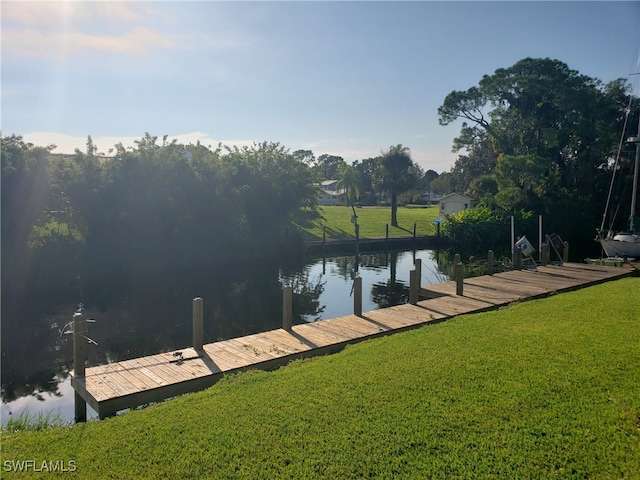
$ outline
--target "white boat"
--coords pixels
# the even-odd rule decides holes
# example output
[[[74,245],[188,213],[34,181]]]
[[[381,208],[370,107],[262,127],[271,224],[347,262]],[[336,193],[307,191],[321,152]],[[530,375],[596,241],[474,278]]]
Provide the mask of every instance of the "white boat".
[[[604,230],[604,224],[607,212],[605,207],[605,214],[603,218],[603,223],[596,237],[596,241],[600,242],[601,246],[608,257],[636,258],[640,258],[640,218],[636,216],[636,205],[638,197],[638,182],[640,163],[640,117],[639,119],[637,136],[627,139],[627,143],[635,143],[635,156],[631,203],[629,222],[629,231],[623,232],[615,232],[610,229],[607,231]],[[618,158],[613,170],[612,187],[617,168]],[[611,194],[612,188],[610,188],[609,197]],[[630,107],[626,112],[630,112]]]

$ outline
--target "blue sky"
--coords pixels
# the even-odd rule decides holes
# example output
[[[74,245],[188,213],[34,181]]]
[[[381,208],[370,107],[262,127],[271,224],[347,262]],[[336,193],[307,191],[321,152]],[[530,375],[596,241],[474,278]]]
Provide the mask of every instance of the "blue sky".
[[[348,162],[375,156],[399,142],[411,149],[413,159],[426,169],[448,171],[457,157],[450,149],[460,125],[439,126],[436,110],[449,92],[476,86],[481,77],[526,57],[557,58],[581,73],[607,81],[635,72],[640,42],[640,1],[572,2],[361,2],[217,2],[213,1],[67,2],[2,1],[2,135],[19,134],[37,145],[57,144],[56,152],[71,152],[77,147],[84,151],[88,134],[103,153],[120,140],[127,146],[148,132],[161,138],[165,134],[182,142],[223,143],[241,145],[264,141],[279,142],[291,150],[310,149],[317,156],[325,153],[343,156]]]

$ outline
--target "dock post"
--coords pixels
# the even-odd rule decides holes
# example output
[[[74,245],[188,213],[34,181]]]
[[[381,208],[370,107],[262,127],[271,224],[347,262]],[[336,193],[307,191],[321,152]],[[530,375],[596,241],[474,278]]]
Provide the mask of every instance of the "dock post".
[[[421,269],[422,271],[422,264],[421,259],[418,258],[414,260],[414,267],[417,273],[418,287],[419,289],[422,276]]]
[[[419,282],[418,271],[414,269],[410,271],[410,277],[409,300],[410,305],[416,305],[418,302]]]
[[[362,317],[362,277],[356,277],[354,280],[354,315],[359,316],[357,317]]]
[[[326,238],[326,225],[324,225],[323,228],[323,236],[322,245],[323,257],[325,256]]]
[[[73,316],[73,340],[74,362],[74,376],[76,380],[85,376],[86,344],[87,325],[85,316],[80,309]],[[76,423],[85,422],[87,417],[87,413],[86,402],[77,391],[74,390],[74,408],[75,412],[74,417]]]
[[[454,276],[456,284],[456,295],[463,296],[463,265],[460,261],[454,265]]]
[[[487,261],[487,274],[489,275],[493,275],[494,271],[494,254],[493,250],[489,250],[488,252]]]
[[[563,246],[564,246],[563,251],[563,260],[562,258],[563,263],[568,263],[569,255],[569,243],[566,241],[564,241]]]
[[[292,307],[293,293],[293,287],[289,286],[285,286],[283,289],[283,320],[282,329],[290,331],[292,327],[292,323],[293,311]]]
[[[519,248],[515,248],[513,253],[514,259],[514,269],[517,270],[521,270],[522,268],[522,252]]]
[[[388,251],[389,232],[389,226],[388,222],[385,226],[385,250]]]
[[[193,299],[192,306],[192,322],[193,348],[197,351],[203,351],[203,300],[200,296]]]
[[[549,262],[549,246],[547,243],[543,243],[541,249],[541,265],[546,267]]]
[[[460,254],[455,254],[454,257],[454,262],[453,260],[454,266],[461,262],[461,258]]]

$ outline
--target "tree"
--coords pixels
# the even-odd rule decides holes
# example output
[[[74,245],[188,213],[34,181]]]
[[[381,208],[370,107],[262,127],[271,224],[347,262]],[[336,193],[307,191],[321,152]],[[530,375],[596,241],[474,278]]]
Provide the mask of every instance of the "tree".
[[[586,178],[593,179],[593,167],[599,165],[611,149],[611,133],[607,127],[611,125],[611,112],[616,110],[615,99],[620,97],[623,89],[618,81],[605,86],[598,80],[580,74],[558,60],[525,58],[511,67],[497,69],[493,75],[485,75],[476,87],[472,87],[465,92],[454,91],[447,96],[438,111],[440,124],[446,125],[459,118],[471,121],[472,127],[463,122],[461,133],[454,141],[455,149],[467,148],[480,161],[485,162],[490,147],[494,162],[501,155],[513,156],[534,154],[549,160],[549,168],[559,170],[562,187],[572,189],[577,187],[576,181],[588,171]],[[487,115],[483,111],[485,107],[493,107]],[[490,173],[485,166],[481,174]]]
[[[338,168],[338,181],[335,188],[338,190],[344,189],[347,197],[347,205],[351,206],[353,213],[355,219],[356,217],[355,204],[361,192],[361,179],[359,171],[354,167],[345,163]]]
[[[409,148],[400,144],[390,147],[388,151],[383,153],[378,172],[378,186],[381,191],[391,194],[391,225],[397,228],[397,196],[414,186],[417,180],[415,166],[410,156]]]
[[[360,202],[369,205],[376,205],[376,193],[374,188],[377,172],[379,168],[380,158],[369,158],[353,162],[353,167],[359,172],[361,188],[360,195]]]
[[[484,75],[478,84],[464,92],[454,91],[447,96],[438,111],[440,124],[446,125],[460,118],[464,120],[460,134],[454,141],[454,151],[465,150],[452,169],[455,187],[481,194],[485,204],[511,211],[525,209],[545,215],[545,224],[561,229],[569,241],[585,243],[602,210],[606,196],[609,172],[600,167],[613,153],[622,128],[622,123],[629,96],[626,81],[618,80],[606,84],[575,71],[559,60],[524,58],[508,68],[497,69],[493,75]]]
[[[313,166],[316,162],[316,158],[311,150],[304,150],[300,149],[302,150],[297,150],[293,152],[293,156],[296,160],[301,162],[309,166]]]
[[[440,195],[444,195],[452,192],[456,190],[454,186],[454,179],[455,175],[450,172],[444,172],[430,182],[430,186],[432,193]]]
[[[325,180],[334,180],[338,174],[338,169],[340,165],[344,165],[346,163],[342,157],[327,154],[323,154],[318,157],[316,161],[316,168],[319,173],[320,177]]]

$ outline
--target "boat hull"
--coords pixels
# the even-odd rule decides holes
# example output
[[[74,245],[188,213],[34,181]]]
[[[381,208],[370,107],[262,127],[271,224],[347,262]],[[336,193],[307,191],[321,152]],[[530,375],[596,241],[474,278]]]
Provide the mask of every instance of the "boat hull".
[[[612,257],[623,257],[640,258],[640,235],[617,235],[614,238],[598,239],[607,256]]]

